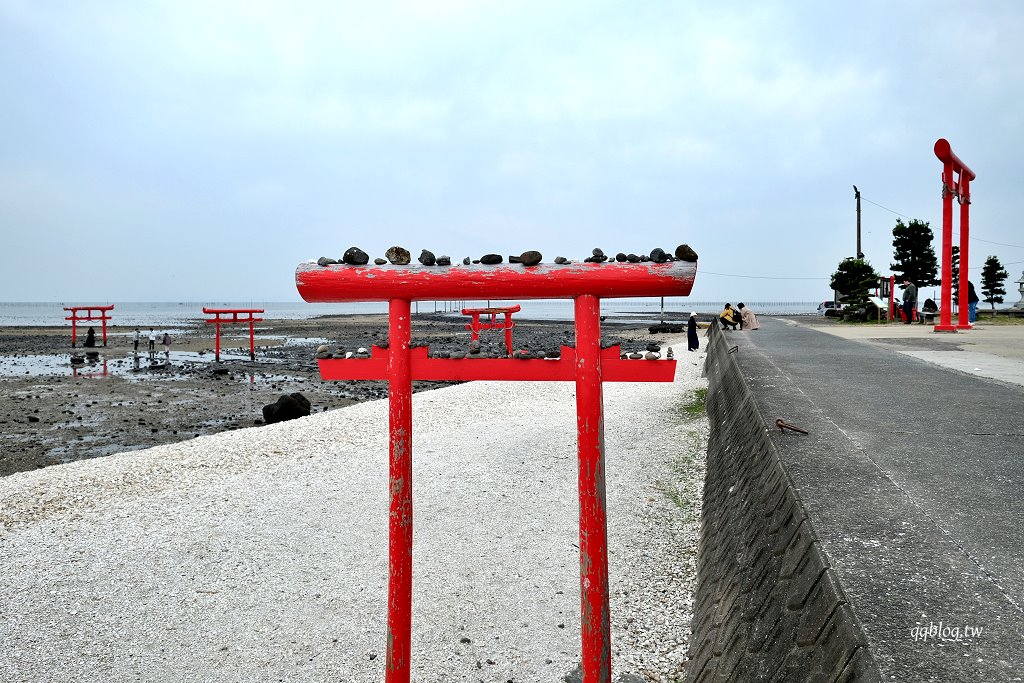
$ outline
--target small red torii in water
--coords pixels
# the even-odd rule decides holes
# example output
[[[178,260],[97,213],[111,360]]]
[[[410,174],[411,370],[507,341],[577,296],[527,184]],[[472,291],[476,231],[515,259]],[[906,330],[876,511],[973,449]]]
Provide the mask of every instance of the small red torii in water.
[[[102,306],[83,306],[63,307],[63,310],[71,312],[71,316],[64,318],[72,322],[72,348],[76,347],[77,329],[77,323],[81,321],[91,321],[98,320],[102,321],[102,332],[103,346],[107,347],[107,321],[111,319],[107,314],[114,309],[114,304]],[[86,315],[80,315],[79,311],[86,311]],[[99,311],[95,315],[93,311]]]
[[[674,381],[675,360],[631,361],[620,359],[618,346],[600,349],[600,298],[683,296],[690,294],[696,274],[696,262],[677,261],[662,263],[573,263],[565,265],[507,266],[368,266],[300,264],[296,272],[297,289],[307,302],[388,301],[389,313],[389,348],[373,346],[370,359],[323,359],[318,361],[323,380],[386,379],[389,383],[389,564],[386,683],[409,683],[411,674],[412,566],[413,507],[412,502],[412,380],[461,380],[576,381],[582,662],[583,683],[610,683],[612,675],[607,543],[603,402],[603,381]],[[562,346],[559,360],[479,359],[431,359],[425,347],[411,348],[411,301],[546,299],[574,299],[575,348]]]
[[[219,362],[220,358],[220,325],[225,324],[231,324],[248,323],[250,340],[250,359],[255,361],[254,322],[261,322],[263,318],[258,318],[253,314],[262,314],[265,309],[218,309],[203,307],[203,314],[214,315],[213,318],[205,320],[206,323],[215,325],[215,360]],[[240,315],[246,316],[240,319]],[[221,317],[222,315],[231,317]]]

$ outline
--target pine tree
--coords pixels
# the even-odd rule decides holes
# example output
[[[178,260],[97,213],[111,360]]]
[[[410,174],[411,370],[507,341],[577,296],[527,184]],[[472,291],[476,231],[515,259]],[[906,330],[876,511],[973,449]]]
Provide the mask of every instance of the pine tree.
[[[897,281],[911,280],[920,288],[937,285],[941,282],[937,277],[938,265],[935,253],[932,246],[933,234],[928,222],[912,220],[906,225],[898,218],[893,231],[894,263],[890,264]]]
[[[861,259],[845,258],[839,265],[831,280],[831,288],[845,295],[843,301],[851,312],[859,311],[858,316],[864,317],[863,311],[869,304],[868,298],[870,289],[877,286],[879,275],[866,260]]]
[[[991,254],[986,260],[982,270],[982,288],[983,300],[990,303],[994,312],[996,303],[1003,303],[1003,296],[1007,293],[1002,284],[1009,274],[1002,266],[998,258]]]

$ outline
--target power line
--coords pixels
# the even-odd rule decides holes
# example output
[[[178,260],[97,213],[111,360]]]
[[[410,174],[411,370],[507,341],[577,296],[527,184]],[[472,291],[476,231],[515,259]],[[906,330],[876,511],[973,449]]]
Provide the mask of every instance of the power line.
[[[861,199],[898,216],[911,220],[915,220],[906,215],[888,208],[867,198],[861,192]],[[1020,245],[1010,244],[992,241],[971,236],[968,238],[972,241],[984,242],[986,243],[1015,248],[1024,248],[1024,245]]]
[[[1024,248],[1024,245],[1017,245],[998,242],[971,237],[970,238],[971,240],[976,241],[1003,246],[1009,247],[1020,248]]]
[[[892,213],[898,216],[905,218],[909,220],[915,220],[908,216],[899,212],[893,210],[879,204],[867,198],[861,192],[861,199]]]

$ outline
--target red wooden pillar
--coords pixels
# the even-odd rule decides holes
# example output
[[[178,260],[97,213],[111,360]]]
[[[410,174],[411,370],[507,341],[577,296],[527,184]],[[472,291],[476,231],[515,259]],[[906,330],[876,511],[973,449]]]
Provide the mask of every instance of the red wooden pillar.
[[[951,323],[952,295],[952,289],[950,285],[952,278],[952,200],[954,183],[953,178],[953,166],[951,161],[945,161],[943,165],[942,179],[943,183],[942,194],[942,246],[940,322],[934,327],[934,331],[955,331],[955,327]],[[965,265],[961,261],[961,271]]]
[[[505,311],[505,336],[506,350],[508,355],[512,355],[513,351],[512,338],[513,321],[512,323],[512,311]]]
[[[105,312],[101,312],[101,323],[103,342],[103,346],[106,347],[107,345],[107,321],[108,319]]]
[[[576,369],[579,511],[582,664],[584,681],[596,683],[611,683],[611,645],[607,545],[606,497],[602,378],[600,339],[600,301],[595,295],[581,295],[574,301],[577,359]]]
[[[72,348],[76,348],[77,330],[77,311],[72,309],[72,313],[70,319],[72,323]]]
[[[215,324],[215,361],[218,362],[220,361],[220,327],[219,316],[218,320]]]
[[[409,299],[390,299],[389,304],[389,353],[388,358],[389,404],[389,566],[386,683],[409,683],[411,667],[412,573],[413,508],[412,503],[412,382],[410,352],[411,330]]]
[[[250,357],[253,362],[255,359],[254,330],[254,322],[251,316],[249,321],[250,341]]]
[[[960,215],[960,258],[959,281],[960,303],[958,310],[958,320],[957,329],[972,329],[969,319],[968,290],[969,236],[970,176],[961,172],[959,187]]]

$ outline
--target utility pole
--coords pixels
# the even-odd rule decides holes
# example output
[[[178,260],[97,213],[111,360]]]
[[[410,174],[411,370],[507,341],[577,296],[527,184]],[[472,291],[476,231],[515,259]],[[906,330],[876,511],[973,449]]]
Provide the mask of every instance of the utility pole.
[[[857,218],[856,223],[856,259],[863,259],[864,255],[861,249],[861,206],[860,201],[861,195],[855,184],[853,187],[855,193],[856,205],[856,214]]]

